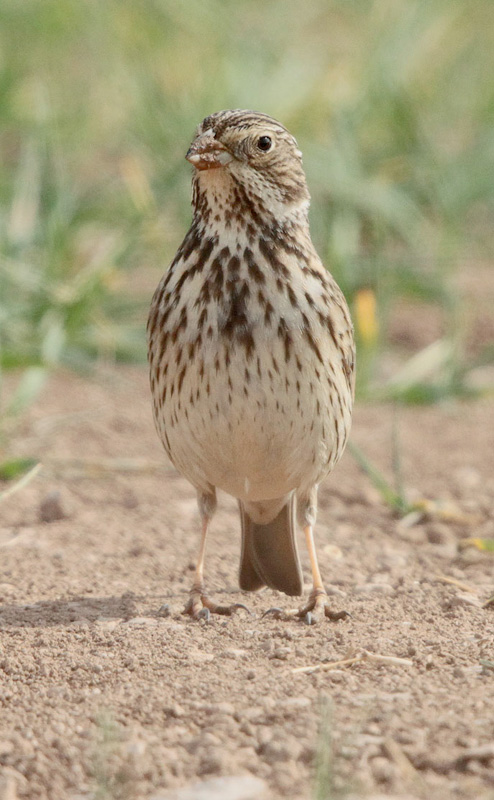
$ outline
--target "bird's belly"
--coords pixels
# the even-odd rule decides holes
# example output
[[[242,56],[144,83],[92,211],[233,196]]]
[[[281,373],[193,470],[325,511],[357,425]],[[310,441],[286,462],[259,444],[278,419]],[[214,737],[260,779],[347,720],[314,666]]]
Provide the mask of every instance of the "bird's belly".
[[[288,367],[282,362],[283,354],[272,348],[260,349],[249,362],[243,349],[231,347],[228,354],[226,370],[223,363],[224,350],[216,354],[213,345],[206,353],[188,366],[178,391],[177,381],[172,397],[168,389],[166,399],[155,411],[157,426],[173,463],[199,490],[214,486],[240,499],[253,501],[281,497],[296,488],[310,487],[332,468],[342,452],[350,423],[350,396],[347,413],[341,413],[341,404],[335,401],[313,359],[302,361],[302,369],[297,369],[295,358]]]
[[[293,409],[281,404],[276,409],[276,401],[266,396],[262,390],[256,392],[254,386],[248,397],[237,396],[226,402],[219,383],[212,413],[204,425],[204,419],[200,413],[190,416],[190,427],[185,434],[189,440],[189,454],[183,453],[190,464],[190,449],[194,449],[193,463],[197,472],[197,478],[204,476],[209,483],[240,499],[260,500],[282,496],[300,484],[300,473],[306,475],[308,450],[313,449],[307,442],[307,429],[304,436],[304,423],[301,417],[295,418]]]

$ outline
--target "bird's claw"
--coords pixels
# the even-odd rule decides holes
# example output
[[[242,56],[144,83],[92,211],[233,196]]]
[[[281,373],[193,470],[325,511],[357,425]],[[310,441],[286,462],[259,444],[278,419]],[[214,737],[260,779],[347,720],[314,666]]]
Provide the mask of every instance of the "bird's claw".
[[[311,625],[315,622],[312,616],[311,611],[303,609],[302,610],[286,611],[278,607],[273,607],[266,610],[262,616],[262,619],[269,616],[276,620],[286,621],[292,619],[301,619],[306,625]]]
[[[353,617],[352,616],[349,611],[343,610],[336,612],[331,611],[331,610],[327,604],[324,608],[325,612],[325,616],[332,621],[337,621],[349,618]]]
[[[285,621],[292,619],[297,619],[310,626],[315,624],[322,619],[327,618],[332,621],[336,621],[344,619],[352,616],[346,611],[340,611],[336,612],[332,611],[328,604],[327,594],[319,589],[312,593],[306,605],[299,609],[291,611],[286,611],[277,607],[270,608],[262,615],[262,619],[271,615],[273,619]]]
[[[252,616],[252,613],[248,607],[241,603],[235,603],[228,606],[224,606],[213,604],[207,607],[212,611],[210,612],[220,615],[228,616],[232,616],[234,612],[240,609],[245,611]]]
[[[241,603],[236,603],[229,607],[234,611],[240,609],[246,611],[249,616],[254,616],[253,612],[245,605]]]
[[[271,607],[265,611],[262,615],[261,620],[270,615],[274,618],[272,619],[280,620],[284,620],[290,618],[290,616],[287,612],[282,609],[278,607]]]
[[[234,612],[240,609],[245,610],[250,616],[253,613],[243,603],[235,603],[228,606],[222,606],[211,601],[205,594],[192,592],[184,609],[183,613],[190,615],[193,619],[200,620],[204,620],[208,623],[211,619],[211,614],[215,614],[225,616],[232,616]]]
[[[326,618],[332,621],[336,621],[344,619],[351,615],[344,610],[335,612],[329,607],[327,595],[325,591],[318,589],[311,593],[308,603],[294,614],[300,619],[308,625],[313,625]]]
[[[277,607],[273,607],[265,611],[261,618],[263,619],[268,616],[270,616],[274,619],[280,621],[285,621],[294,619],[298,619],[302,621],[307,625],[312,625],[316,623],[310,610],[303,609],[299,610],[286,611]]]

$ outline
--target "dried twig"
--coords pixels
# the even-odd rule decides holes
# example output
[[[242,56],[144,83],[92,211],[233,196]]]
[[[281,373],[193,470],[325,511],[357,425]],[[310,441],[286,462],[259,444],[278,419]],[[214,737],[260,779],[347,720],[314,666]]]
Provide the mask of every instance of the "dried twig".
[[[413,666],[413,661],[409,659],[372,653],[372,652],[364,650],[363,653],[363,660],[367,660],[390,665],[403,666]]]
[[[291,673],[311,673],[319,671],[327,671],[360,663],[365,661],[369,661],[386,665],[401,666],[413,666],[413,661],[407,659],[373,653],[364,649],[354,657],[342,660],[295,668]]]
[[[315,665],[311,665],[304,667],[300,667],[292,669],[292,673],[309,673],[317,671],[325,671],[339,668],[345,666],[350,666],[362,660],[363,659],[359,656],[351,658]]]

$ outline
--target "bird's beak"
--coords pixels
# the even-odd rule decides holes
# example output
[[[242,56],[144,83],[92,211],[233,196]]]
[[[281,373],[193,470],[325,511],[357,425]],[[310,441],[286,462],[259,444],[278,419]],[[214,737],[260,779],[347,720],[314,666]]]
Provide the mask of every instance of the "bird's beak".
[[[218,140],[214,139],[211,131],[207,131],[196,138],[191,145],[185,157],[193,166],[200,170],[214,169],[222,167],[232,161],[233,157],[229,151]]]

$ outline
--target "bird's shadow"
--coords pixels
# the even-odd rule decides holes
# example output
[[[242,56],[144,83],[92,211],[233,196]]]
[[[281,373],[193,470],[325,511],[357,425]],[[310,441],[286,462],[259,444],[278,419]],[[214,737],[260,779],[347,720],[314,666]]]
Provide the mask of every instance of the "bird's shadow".
[[[69,625],[78,622],[92,622],[103,619],[130,619],[137,615],[136,601],[142,599],[133,593],[127,592],[120,596],[106,597],[75,596],[65,599],[42,601],[31,604],[6,604],[0,603],[0,629],[13,628],[46,628]]]
[[[63,627],[79,622],[94,622],[104,620],[128,620],[137,616],[153,618],[162,616],[163,603],[173,598],[180,598],[184,606],[188,593],[187,589],[179,592],[156,596],[152,595],[138,595],[130,591],[126,592],[120,596],[99,597],[85,596],[71,596],[65,599],[41,601],[30,604],[7,604],[0,602],[0,631],[12,628],[44,628]],[[238,594],[238,589],[228,587],[215,590],[215,594]],[[153,610],[143,611],[136,605],[153,599]]]

